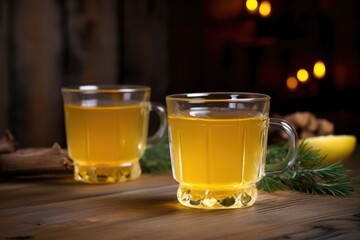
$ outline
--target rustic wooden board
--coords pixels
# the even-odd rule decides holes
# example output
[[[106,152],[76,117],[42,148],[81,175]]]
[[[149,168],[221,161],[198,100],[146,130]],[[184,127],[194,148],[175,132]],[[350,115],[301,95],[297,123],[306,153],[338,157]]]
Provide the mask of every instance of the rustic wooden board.
[[[170,175],[142,175],[140,179],[131,182],[108,185],[86,185],[74,182],[71,176],[61,178],[6,181],[0,183],[0,238],[47,239],[149,239],[282,239],[360,239],[360,193],[347,197],[315,196],[302,193],[285,191],[273,193],[260,192],[258,200],[254,206],[245,209],[227,210],[204,210],[192,209],[181,206],[176,199],[176,193],[177,185]]]
[[[66,85],[93,84],[136,84],[147,85],[152,88],[151,100],[157,102],[164,103],[169,81],[169,67],[167,33],[167,26],[168,11],[167,2],[162,0],[144,1],[126,0],[122,1],[110,0],[105,1],[97,0],[80,1],[37,0],[29,1],[20,0],[18,1],[0,1],[0,133],[9,128],[14,134],[20,147],[48,147],[57,141],[63,148],[66,144],[60,88]]]
[[[1,1],[0,4],[0,117],[0,132],[7,128],[9,125],[9,121],[6,117],[2,117],[7,114],[9,106],[9,70],[8,66],[9,62],[9,58],[7,54],[9,49],[8,38],[8,23],[9,19],[8,15],[9,7],[6,1]]]
[[[120,2],[115,0],[102,1],[98,0],[78,1],[37,0],[31,1],[18,0],[20,1],[0,1],[0,132],[10,128],[18,140],[18,146],[49,147],[55,142],[59,142],[61,146],[65,146],[65,135],[63,119],[62,102],[60,88],[65,85],[88,84],[113,84],[119,82],[120,74],[119,38],[122,33],[118,32],[120,23],[118,17]]]
[[[151,95],[151,99],[161,103],[165,103],[165,98],[169,85],[169,68],[168,31],[168,19],[169,15],[168,8],[169,1],[157,0],[146,1],[140,0],[123,0],[124,15],[123,28],[123,64],[124,72],[122,76],[121,83],[138,84],[150,86],[152,90]]]
[[[67,43],[66,49],[63,50],[68,52],[67,58],[65,62],[68,66],[64,69],[67,78],[66,81],[69,84],[113,84],[118,82],[119,66],[120,59],[118,55],[119,51],[118,41],[121,33],[118,33],[118,6],[121,2],[113,0],[108,1],[91,0],[87,1],[67,1],[63,2],[66,16],[63,16],[66,22],[64,39]]]
[[[62,130],[61,125],[63,117],[61,111],[54,111],[54,109],[61,109],[62,104],[60,96],[61,78],[60,66],[58,61],[61,53],[61,32],[58,27],[60,20],[60,14],[55,1],[48,1],[39,0],[35,1],[17,1],[11,3],[13,20],[11,40],[14,47],[12,54],[14,71],[12,76],[11,99],[11,111],[14,113],[12,121],[12,126],[16,125],[15,135],[22,140],[19,144],[24,145],[40,146],[47,142],[54,142],[60,139],[55,137],[61,135]]]

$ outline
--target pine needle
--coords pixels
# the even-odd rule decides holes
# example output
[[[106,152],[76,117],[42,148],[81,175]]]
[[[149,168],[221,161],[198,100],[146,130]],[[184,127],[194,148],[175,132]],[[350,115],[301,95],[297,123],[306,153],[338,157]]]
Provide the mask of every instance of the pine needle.
[[[168,172],[171,168],[171,162],[170,158],[169,145],[168,141],[164,141],[146,150],[144,155],[140,161],[142,172],[147,173],[155,173],[153,174]]]
[[[312,194],[326,194],[336,196],[345,196],[354,192],[355,188],[355,182],[351,177],[346,174],[350,169],[345,168],[341,161],[330,164],[322,163],[326,156],[321,156],[318,150],[306,147],[306,142],[299,145],[298,154],[295,164],[289,169],[281,174],[264,177],[258,184],[259,189],[271,192],[278,190],[284,189],[284,186],[291,190],[306,192]],[[267,161],[273,163],[285,157],[288,148],[284,145],[270,145],[267,157]]]
[[[323,163],[325,156],[321,156],[318,150],[306,147],[305,144],[300,144],[298,151],[298,155],[295,163],[291,168],[280,174],[270,176],[266,176],[257,184],[258,188],[270,192],[274,192],[278,190],[292,190],[304,192],[311,194],[322,194],[337,196],[345,196],[354,192],[355,188],[355,182],[347,173],[349,169],[345,168],[341,161],[331,164],[327,164]],[[171,167],[171,161],[170,159],[169,144],[167,140],[151,148],[147,149],[141,161],[140,160],[143,173],[162,173],[170,171]],[[287,150],[287,145],[272,144],[268,146],[267,159],[267,163],[276,163],[280,161],[286,156]]]

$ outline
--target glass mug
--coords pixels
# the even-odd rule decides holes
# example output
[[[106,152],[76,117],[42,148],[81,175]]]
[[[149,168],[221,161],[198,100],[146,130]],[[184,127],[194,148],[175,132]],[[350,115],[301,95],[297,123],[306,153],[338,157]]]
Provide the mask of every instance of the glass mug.
[[[66,135],[69,156],[74,162],[74,170],[75,180],[88,183],[110,183],[121,182],[138,178],[141,174],[141,169],[139,160],[143,155],[147,146],[159,142],[165,136],[167,125],[166,113],[165,109],[162,105],[149,102],[151,89],[145,86],[125,85],[90,85],[86,86],[73,86],[61,88],[64,102],[64,108]],[[148,139],[148,132],[149,112],[154,111],[159,115],[160,121],[160,126],[153,136]]]
[[[235,92],[217,93],[193,93],[168,95],[166,99],[168,118],[170,148],[173,177],[179,184],[177,195],[178,201],[182,204],[189,207],[211,209],[241,208],[248,207],[254,204],[257,198],[257,192],[256,183],[266,174],[279,173],[286,170],[294,163],[297,153],[298,138],[295,129],[284,120],[269,118],[270,97],[264,94]],[[280,163],[276,165],[266,164],[267,137],[269,127],[274,127],[282,129],[287,133],[289,149],[286,158]]]

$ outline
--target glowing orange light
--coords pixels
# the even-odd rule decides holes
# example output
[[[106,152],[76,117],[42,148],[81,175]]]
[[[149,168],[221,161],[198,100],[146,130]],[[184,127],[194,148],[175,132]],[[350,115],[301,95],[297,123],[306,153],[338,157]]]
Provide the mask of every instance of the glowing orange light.
[[[288,77],[286,83],[288,89],[291,90],[295,90],[298,86],[298,82],[296,78],[292,76],[290,77]]]
[[[325,78],[324,77],[326,73],[326,68],[324,62],[320,61],[317,61],[314,66],[313,71],[314,76],[319,79]]]
[[[246,3],[246,7],[249,12],[255,12],[257,10],[258,4],[257,0],[247,0]]]
[[[259,7],[259,12],[262,17],[268,17],[270,15],[271,11],[271,6],[270,2],[265,0],[266,1],[261,2],[260,6]]]
[[[297,73],[297,78],[300,82],[304,83],[308,81],[309,77],[309,76],[308,72],[304,69],[299,69]]]

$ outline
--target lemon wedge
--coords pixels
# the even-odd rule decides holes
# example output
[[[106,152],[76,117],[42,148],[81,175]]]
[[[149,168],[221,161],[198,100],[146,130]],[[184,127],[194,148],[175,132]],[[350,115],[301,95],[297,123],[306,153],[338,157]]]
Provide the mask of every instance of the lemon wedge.
[[[349,158],[355,149],[356,145],[356,137],[352,135],[328,135],[326,136],[321,136],[305,138],[300,140],[300,142],[305,142],[307,147],[311,147],[316,150],[319,150],[320,155],[327,157],[322,162],[329,164],[339,161],[343,161]]]

